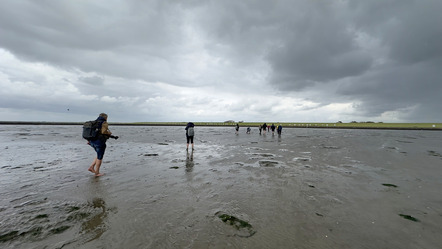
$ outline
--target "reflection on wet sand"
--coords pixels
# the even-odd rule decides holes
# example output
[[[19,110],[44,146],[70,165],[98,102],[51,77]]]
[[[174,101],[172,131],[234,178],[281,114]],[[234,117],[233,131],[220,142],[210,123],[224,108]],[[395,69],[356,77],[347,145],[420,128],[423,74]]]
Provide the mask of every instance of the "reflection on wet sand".
[[[193,171],[194,163],[193,158],[194,154],[194,150],[191,150],[191,152],[187,151],[186,154],[187,154],[186,157],[186,162],[185,166],[186,172],[191,172]]]
[[[95,214],[90,218],[81,224],[81,233],[86,235],[90,237],[90,238],[87,242],[100,238],[101,235],[106,231],[106,227],[105,220],[107,218],[108,212],[106,209],[106,206],[104,200],[100,198],[94,198],[92,201],[91,206],[95,209],[101,210],[96,214]]]

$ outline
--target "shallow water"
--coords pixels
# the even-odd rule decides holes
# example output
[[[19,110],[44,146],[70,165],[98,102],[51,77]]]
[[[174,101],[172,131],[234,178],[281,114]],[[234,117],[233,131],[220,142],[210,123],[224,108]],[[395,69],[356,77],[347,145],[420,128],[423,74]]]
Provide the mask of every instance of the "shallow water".
[[[236,136],[234,128],[216,127],[196,127],[195,152],[186,153],[184,127],[110,127],[114,134],[121,137],[117,140],[109,140],[101,170],[104,176],[96,178],[87,169],[94,157],[94,152],[80,136],[81,126],[0,126],[0,248],[442,248],[442,202],[440,196],[442,185],[442,132],[432,131],[343,130],[321,129],[284,129],[282,136],[259,135],[257,128],[252,128],[252,134],[245,134],[245,127]]]

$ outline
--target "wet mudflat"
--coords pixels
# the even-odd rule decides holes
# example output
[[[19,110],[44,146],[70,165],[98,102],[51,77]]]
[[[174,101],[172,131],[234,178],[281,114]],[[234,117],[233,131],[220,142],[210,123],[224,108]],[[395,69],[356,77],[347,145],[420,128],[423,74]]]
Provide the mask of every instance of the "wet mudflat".
[[[442,185],[442,131],[421,131],[284,129],[281,137],[271,134],[259,135],[257,128],[252,128],[252,134],[246,134],[243,127],[236,136],[234,128],[196,127],[195,152],[186,152],[184,127],[109,127],[121,139],[109,141],[101,170],[104,176],[96,178],[87,169],[95,154],[80,136],[81,126],[5,126],[0,127],[0,248],[442,248],[442,202],[440,196]]]

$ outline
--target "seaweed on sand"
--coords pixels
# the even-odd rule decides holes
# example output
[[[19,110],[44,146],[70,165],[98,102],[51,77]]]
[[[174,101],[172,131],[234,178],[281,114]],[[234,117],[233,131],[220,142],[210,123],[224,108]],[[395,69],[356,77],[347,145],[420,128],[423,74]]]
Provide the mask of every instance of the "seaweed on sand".
[[[392,187],[396,188],[399,186],[392,184],[387,184],[385,183],[381,185],[388,187]]]
[[[420,222],[418,219],[412,216],[403,214],[399,214],[399,216],[404,217],[402,218],[406,219],[416,222]]]
[[[224,223],[228,224],[233,227],[237,229],[236,230],[246,232],[243,234],[236,234],[236,236],[243,237],[249,237],[253,236],[256,232],[249,223],[234,216],[223,213],[221,214],[217,213],[218,218],[220,218]]]

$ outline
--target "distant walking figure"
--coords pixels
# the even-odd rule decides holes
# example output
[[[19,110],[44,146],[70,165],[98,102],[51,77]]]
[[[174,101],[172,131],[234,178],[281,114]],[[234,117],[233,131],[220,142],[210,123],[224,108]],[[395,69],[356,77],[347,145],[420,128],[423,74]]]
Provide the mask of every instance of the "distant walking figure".
[[[272,134],[273,136],[276,128],[276,126],[274,124],[271,125]]]
[[[282,126],[283,125],[279,124],[277,130],[278,135],[281,136],[282,130]]]
[[[93,161],[88,170],[93,173],[94,173],[96,177],[104,175],[100,173],[100,169],[105,151],[106,147],[106,141],[111,137],[118,140],[118,136],[112,136],[112,134],[108,128],[108,124],[107,121],[108,115],[104,113],[101,113],[97,119],[98,123],[98,125],[99,133],[97,138],[93,140],[88,140],[88,144],[92,147],[93,147],[97,154],[96,158]]]
[[[191,144],[192,150],[194,150],[194,123],[190,122],[189,122],[186,127],[185,130],[186,130],[187,146],[187,151],[189,148],[189,141]]]
[[[236,128],[236,133],[238,136],[239,130],[239,125],[237,122],[236,126],[235,130]]]
[[[262,132],[262,125],[259,125],[259,133],[261,136]]]
[[[267,126],[266,122],[265,124],[264,122],[263,127],[262,125],[264,136],[266,134]]]

